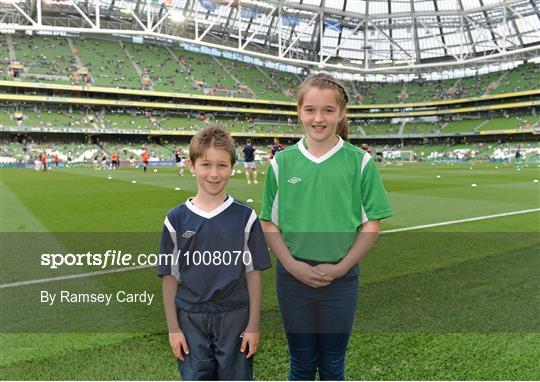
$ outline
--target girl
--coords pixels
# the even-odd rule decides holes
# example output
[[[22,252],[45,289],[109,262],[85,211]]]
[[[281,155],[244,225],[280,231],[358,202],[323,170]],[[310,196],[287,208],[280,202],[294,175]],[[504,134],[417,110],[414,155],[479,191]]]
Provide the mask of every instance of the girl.
[[[347,142],[348,126],[345,116],[348,96],[344,86],[331,76],[317,73],[305,80],[300,87],[298,94],[297,109],[299,121],[306,135],[296,144],[278,153],[272,160],[266,177],[261,215],[268,244],[277,257],[277,293],[290,353],[290,380],[314,380],[317,372],[321,380],[344,380],[345,355],[354,319],[358,296],[359,261],[372,247],[378,236],[380,219],[392,216],[392,210],[374,161],[369,154]]]

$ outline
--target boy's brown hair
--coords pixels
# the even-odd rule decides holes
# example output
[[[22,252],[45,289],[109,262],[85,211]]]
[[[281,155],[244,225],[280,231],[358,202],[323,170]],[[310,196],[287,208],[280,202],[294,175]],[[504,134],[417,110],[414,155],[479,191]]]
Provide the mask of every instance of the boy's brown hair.
[[[231,167],[235,165],[236,150],[234,141],[228,132],[226,131],[220,126],[216,124],[211,124],[206,127],[194,135],[191,140],[189,147],[189,157],[193,166],[196,160],[204,156],[205,152],[211,147],[224,150],[230,155]]]

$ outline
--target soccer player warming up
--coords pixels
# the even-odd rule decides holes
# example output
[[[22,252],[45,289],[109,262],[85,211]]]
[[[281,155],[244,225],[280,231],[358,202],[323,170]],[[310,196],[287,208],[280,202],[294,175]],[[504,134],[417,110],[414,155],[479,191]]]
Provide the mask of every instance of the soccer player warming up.
[[[253,181],[256,185],[258,183],[257,176],[256,164],[255,159],[255,148],[252,144],[251,139],[247,139],[246,144],[243,149],[244,159],[245,172],[248,184],[251,184],[250,175],[250,169],[253,177]]]
[[[276,283],[278,300],[288,343],[290,358],[289,380],[314,380],[318,371],[320,380],[343,380],[345,376],[345,355],[354,320],[358,298],[359,261],[373,246],[378,236],[380,219],[388,217],[393,213],[375,163],[368,153],[347,142],[348,126],[346,119],[347,94],[344,86],[332,77],[324,74],[316,74],[305,80],[299,88],[297,106],[299,121],[306,135],[296,144],[276,154],[272,160],[265,181],[261,218],[268,244],[277,256]]]
[[[183,177],[184,175],[185,161],[184,157],[184,153],[182,149],[180,148],[178,148],[175,153],[175,160],[178,168],[178,172],[179,176]]]
[[[147,150],[145,148],[143,152],[141,155],[141,161],[143,166],[143,170],[145,174],[147,171],[148,164],[149,158],[149,154]]]
[[[265,239],[255,211],[224,193],[235,161],[235,143],[225,130],[217,126],[210,126],[199,132],[192,138],[189,149],[189,166],[197,181],[197,195],[167,213],[163,227],[158,274],[162,279],[164,304],[171,348],[178,361],[180,373],[184,380],[253,380],[253,356],[256,352],[260,337],[259,328],[261,301],[261,271],[271,266]]]

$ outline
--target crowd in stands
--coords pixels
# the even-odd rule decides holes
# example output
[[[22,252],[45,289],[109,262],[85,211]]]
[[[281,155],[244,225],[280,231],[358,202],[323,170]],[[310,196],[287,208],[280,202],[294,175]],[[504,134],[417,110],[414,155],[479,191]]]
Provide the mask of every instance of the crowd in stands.
[[[212,123],[219,124],[232,133],[255,134],[302,134],[296,119],[290,117],[285,120],[258,118],[244,114],[205,112],[185,112],[180,114],[157,110],[156,111],[116,108],[107,108],[95,109],[89,108],[66,110],[57,107],[53,109],[43,106],[34,105],[32,110],[26,110],[2,112],[8,117],[0,121],[0,127],[17,127],[24,130],[42,129],[46,131],[75,131],[82,128],[86,132],[97,132],[115,131],[122,133],[133,131],[147,131],[154,130],[193,133]],[[354,136],[373,136],[388,135],[476,133],[480,131],[521,130],[540,129],[540,117],[534,114],[524,115],[510,115],[505,112],[499,115],[471,118],[455,115],[451,118],[428,122],[417,119],[394,123],[388,120],[375,120],[355,119],[349,120],[349,135]]]
[[[75,48],[71,51],[65,38],[36,36],[28,37],[13,36],[13,43],[17,55],[16,60],[24,65],[25,76],[37,78],[41,75],[47,75],[69,83],[83,82],[84,78],[92,84],[99,86],[113,86],[121,88],[156,89],[167,91],[236,97],[253,97],[263,99],[294,100],[296,86],[301,80],[300,76],[224,58],[217,58],[197,53],[178,50],[170,51],[164,47],[85,38],[80,40],[74,39]],[[347,82],[353,103],[370,104],[416,102],[425,102],[435,100],[479,96],[517,90],[537,89],[540,82],[540,64],[526,64],[514,69],[458,79],[434,81],[415,80],[411,82]],[[4,46],[1,51],[0,77],[11,79],[7,67],[10,63],[8,50]],[[79,73],[84,68],[90,72],[86,77]],[[136,66],[140,69],[141,73],[137,73]]]

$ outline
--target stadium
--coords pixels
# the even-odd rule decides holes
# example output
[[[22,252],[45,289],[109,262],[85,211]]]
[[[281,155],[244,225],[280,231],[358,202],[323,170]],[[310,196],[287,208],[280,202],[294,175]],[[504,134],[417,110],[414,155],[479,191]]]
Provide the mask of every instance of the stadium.
[[[342,81],[348,90],[349,142],[370,152],[376,162],[396,215],[381,222],[381,238],[361,264],[360,301],[347,355],[347,380],[539,380],[539,264],[540,234],[540,1],[527,0],[0,0],[0,160],[2,213],[0,375],[6,380],[178,380],[178,372],[168,342],[160,285],[154,267],[121,264],[44,267],[39,258],[45,253],[156,253],[166,212],[195,194],[198,185],[187,169],[180,177],[174,160],[177,149],[187,153],[191,136],[214,122],[229,130],[236,143],[238,159],[226,191],[259,212],[273,138],[290,147],[305,134],[297,122],[297,87],[312,73],[328,73]],[[263,273],[262,339],[253,370],[257,380],[286,380],[289,358],[275,291],[275,267]],[[152,304],[45,304],[39,293],[67,289],[79,292],[147,291],[156,294]],[[260,183],[247,184],[241,151],[248,138],[254,142]],[[142,171],[142,154],[149,156],[149,172]]]

